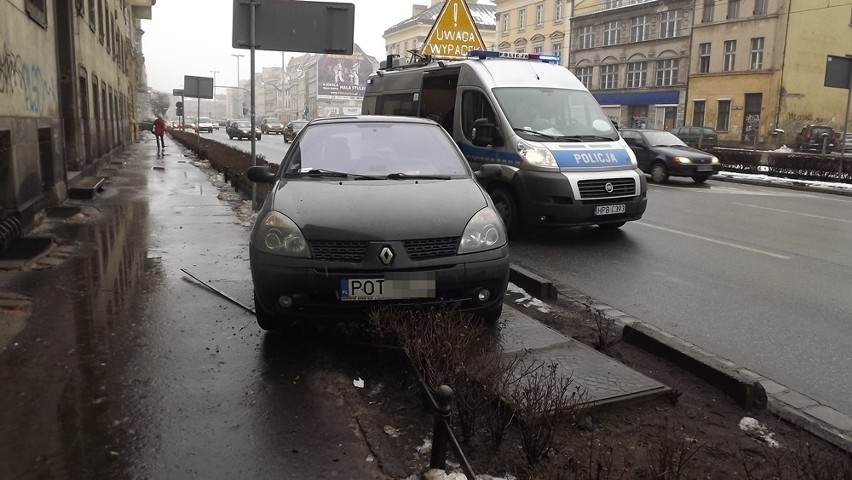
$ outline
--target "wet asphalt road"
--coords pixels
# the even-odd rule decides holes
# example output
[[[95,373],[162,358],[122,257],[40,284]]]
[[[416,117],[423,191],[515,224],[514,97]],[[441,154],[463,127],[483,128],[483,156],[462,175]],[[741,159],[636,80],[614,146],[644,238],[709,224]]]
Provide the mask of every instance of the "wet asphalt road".
[[[382,478],[341,391],[353,388],[352,381],[359,373],[359,363],[336,347],[262,334],[250,313],[212,293],[183,274],[182,267],[248,306],[252,299],[247,247],[248,230],[202,171],[180,155],[175,145],[168,142],[164,170],[153,169],[153,141],[130,147],[146,154],[140,158],[124,155],[106,189],[93,200],[69,201],[91,213],[66,219],[47,219],[39,229],[65,243],[43,259],[36,271],[0,273],[0,293],[22,295],[32,301],[19,309],[32,311],[25,325],[0,324],[0,332],[21,329],[20,335],[0,346],[0,462],[2,478]]]

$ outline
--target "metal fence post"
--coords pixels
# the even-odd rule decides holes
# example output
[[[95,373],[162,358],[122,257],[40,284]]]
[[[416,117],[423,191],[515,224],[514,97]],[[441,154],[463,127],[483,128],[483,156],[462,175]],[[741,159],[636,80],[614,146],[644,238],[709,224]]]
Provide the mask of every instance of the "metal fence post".
[[[441,385],[436,390],[435,394],[436,406],[434,415],[432,448],[430,462],[430,469],[446,470],[446,458],[448,439],[448,435],[447,431],[449,419],[451,415],[451,405],[453,400],[454,394],[451,388],[446,385]]]

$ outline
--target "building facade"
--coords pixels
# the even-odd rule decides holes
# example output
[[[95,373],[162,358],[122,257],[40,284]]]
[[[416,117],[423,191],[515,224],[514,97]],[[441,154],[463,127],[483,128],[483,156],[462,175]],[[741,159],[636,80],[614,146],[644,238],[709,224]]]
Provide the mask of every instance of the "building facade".
[[[144,63],[139,42],[141,37],[140,18],[150,18],[153,0],[82,0],[73,2],[58,0],[8,0],[0,3],[0,42],[2,55],[0,73],[0,223],[13,218],[27,229],[43,209],[60,204],[66,198],[68,183],[78,175],[93,173],[108,156],[136,138],[137,113],[140,109],[137,93],[144,88]]]
[[[496,0],[496,22],[495,37],[498,51],[505,52],[554,54],[560,56],[560,65],[567,65],[571,21],[574,5],[573,0],[545,0],[532,2],[528,0]]]
[[[594,95],[611,119],[622,127],[667,129],[683,123],[687,87],[691,29],[693,10],[691,0],[657,1],[589,0],[577,2],[572,21],[570,68]]]
[[[852,55],[852,0],[843,0],[829,4],[812,0],[726,0],[719,2],[696,0],[686,121],[686,125],[700,125],[712,127],[719,131],[720,140],[749,144],[766,143],[778,129],[784,131],[779,142],[791,145],[800,129],[807,124],[825,124],[843,132],[848,90],[824,87],[827,55]]]

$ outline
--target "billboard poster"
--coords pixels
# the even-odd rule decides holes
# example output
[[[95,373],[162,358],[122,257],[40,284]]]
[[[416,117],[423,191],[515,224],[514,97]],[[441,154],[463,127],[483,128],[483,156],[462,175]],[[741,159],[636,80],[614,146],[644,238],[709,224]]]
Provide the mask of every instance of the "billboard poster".
[[[327,54],[322,56],[317,63],[317,99],[354,99],[359,100],[363,99],[368,75],[372,73],[373,67],[371,60],[361,51],[356,48],[354,55],[335,55]]]

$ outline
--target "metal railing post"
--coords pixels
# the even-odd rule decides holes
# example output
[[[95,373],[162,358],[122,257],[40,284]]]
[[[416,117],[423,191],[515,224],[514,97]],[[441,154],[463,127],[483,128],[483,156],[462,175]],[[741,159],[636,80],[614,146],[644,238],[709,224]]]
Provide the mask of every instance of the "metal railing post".
[[[447,427],[449,419],[451,415],[451,405],[453,400],[454,394],[451,388],[446,385],[441,385],[436,389],[435,396],[436,403],[435,407],[433,427],[433,436],[430,463],[430,469],[446,470],[446,459],[448,440]]]

